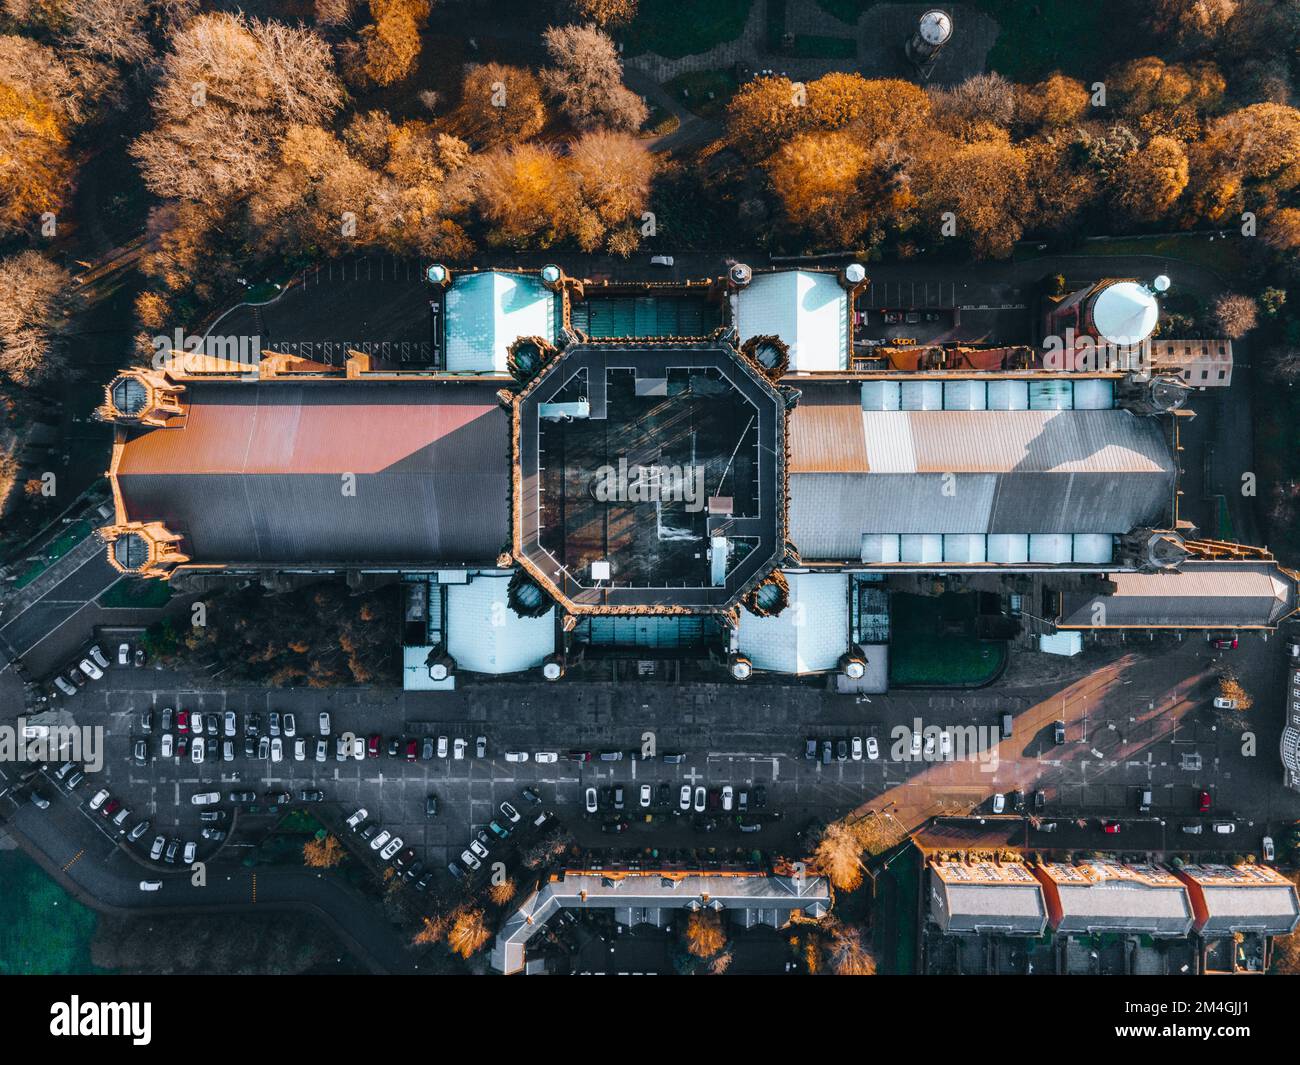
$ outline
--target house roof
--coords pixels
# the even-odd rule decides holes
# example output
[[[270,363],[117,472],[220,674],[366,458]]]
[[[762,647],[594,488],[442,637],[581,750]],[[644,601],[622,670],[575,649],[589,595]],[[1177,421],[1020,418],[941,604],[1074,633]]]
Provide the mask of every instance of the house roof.
[[[848,317],[848,295],[834,274],[810,271],[792,270],[755,275],[749,285],[735,295],[735,321],[742,343],[754,336],[779,336],[789,347],[790,372],[834,371],[847,369],[849,344]]]
[[[1182,867],[1180,873],[1202,891],[1207,918],[1200,930],[1204,933],[1225,933],[1241,931],[1256,931],[1273,935],[1290,934],[1300,923],[1300,905],[1295,885],[1270,867],[1255,865],[1188,864]]]
[[[521,336],[537,336],[553,344],[556,333],[556,296],[536,276],[495,271],[455,275],[445,298],[446,368],[452,372],[506,372],[508,346]]]
[[[185,417],[180,425],[132,434],[120,445],[114,471],[127,521],[157,521],[184,537],[186,554],[196,563],[347,561],[480,561],[494,558],[508,541],[509,447],[507,418],[487,386],[421,382],[390,383],[331,380],[306,382],[191,382],[187,388]]]
[[[856,387],[810,386],[791,415],[790,536],[805,559],[859,559],[863,533],[972,534],[1000,533],[1121,534],[1146,524],[1167,520],[1172,503],[1176,469],[1158,422],[1122,410],[862,411],[856,408]]]
[[[1158,935],[1184,935],[1191,929],[1192,909],[1184,884],[1166,870],[1153,866],[1095,861],[1078,865],[1050,863],[1036,867],[1055,887],[1061,907],[1061,919],[1056,931],[1068,934],[1099,932],[1141,932]]]
[[[1213,561],[1189,560],[1175,573],[1116,573],[1108,575],[1117,587],[1112,595],[1092,595],[1085,592],[1067,592],[1063,594],[1060,628],[1118,627],[1272,627],[1295,607],[1295,581],[1273,561]]]
[[[938,861],[930,865],[930,915],[945,933],[1000,932],[1014,934],[1041,935],[1046,924],[1046,912],[1040,883],[1021,863],[1007,863]]]
[[[798,674],[834,670],[848,646],[849,628],[848,573],[786,573],[789,590],[789,605],[776,616],[758,617],[746,611],[741,612],[738,636],[739,652],[748,657],[757,669],[789,674]]]
[[[554,607],[540,618],[521,618],[508,604],[507,593],[510,577],[478,574],[465,584],[447,586],[446,626],[448,652],[462,669],[488,674],[513,673],[540,666],[548,654],[554,653],[556,641]]]

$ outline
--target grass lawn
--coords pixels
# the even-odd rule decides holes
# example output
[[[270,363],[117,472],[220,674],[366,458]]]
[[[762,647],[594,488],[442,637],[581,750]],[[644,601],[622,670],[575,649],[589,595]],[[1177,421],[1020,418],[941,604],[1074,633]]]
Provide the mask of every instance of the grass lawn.
[[[171,598],[170,586],[163,580],[147,580],[135,578],[123,578],[115,583],[97,599],[98,605],[105,608],[159,608],[165,605]]]
[[[1006,646],[1003,642],[978,640],[973,634],[978,598],[975,594],[946,593],[938,597],[893,593],[891,599],[890,686],[974,686],[991,681],[1002,669],[1006,656]]]
[[[70,975],[102,972],[90,960],[90,945],[98,920],[95,913],[72,898],[20,850],[0,851],[0,881],[6,888],[0,895],[0,975]]]
[[[622,35],[626,54],[631,55],[652,52],[671,58],[702,53],[719,44],[736,39],[744,28],[753,0],[640,0],[637,16]]]
[[[1136,54],[1146,42],[1146,35],[1126,29],[1119,47],[1114,26],[1131,24],[1132,18],[1123,18],[1118,0],[1095,0],[1086,4],[1075,0],[971,0],[973,6],[996,19],[1001,31],[988,57],[989,67],[1014,81],[1036,81],[1058,70],[1089,82],[1100,79],[1107,68]],[[960,25],[950,47],[960,47]]]
[[[856,42],[853,38],[799,34],[794,37],[792,55],[801,58],[856,58]]]
[[[855,25],[863,12],[875,4],[878,0],[817,0],[818,6],[834,17],[849,25]]]
[[[1085,241],[1076,250],[1077,254],[1119,256],[1142,255],[1181,260],[1213,270],[1225,278],[1233,278],[1245,268],[1245,257],[1241,242],[1246,238],[1221,238],[1211,241],[1207,237],[1190,234],[1176,234],[1148,239],[1125,238]],[[1034,258],[1046,253],[1037,251],[1031,247],[1017,249],[1015,259]]]
[[[729,71],[713,70],[682,74],[665,83],[663,87],[689,110],[703,117],[713,117],[723,112],[737,88],[737,82]]]
[[[21,588],[35,580],[48,566],[68,552],[85,538],[92,531],[87,521],[78,521],[71,524],[49,547],[44,560],[34,563],[15,580],[14,588]]]
[[[913,975],[916,971],[919,939],[918,906],[921,881],[920,852],[909,842],[902,845],[902,851],[889,860],[887,870],[877,874],[877,892],[874,907],[875,950],[880,973],[892,975]]]

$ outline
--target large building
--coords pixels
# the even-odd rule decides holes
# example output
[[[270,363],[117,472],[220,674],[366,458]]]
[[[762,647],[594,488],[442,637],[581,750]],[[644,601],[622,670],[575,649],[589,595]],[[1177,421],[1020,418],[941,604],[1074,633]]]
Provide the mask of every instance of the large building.
[[[588,282],[555,268],[460,273],[429,267],[434,365],[413,372],[355,352],[342,367],[271,353],[248,361],[179,352],[152,368],[124,370],[108,387],[100,414],[117,427],[109,471],[116,515],[101,533],[117,570],[193,588],[233,576],[280,587],[321,575],[407,584],[404,679],[409,687],[450,688],[458,671],[499,674],[538,668],[558,679],[577,646],[714,657],[741,680],[758,671],[793,674],[839,672],[862,691],[886,686],[890,583],[938,575],[1000,588],[1012,577],[1041,597],[1032,612],[1060,629],[1273,628],[1296,608],[1296,579],[1263,550],[1201,538],[1179,511],[1180,435],[1190,388],[1205,382],[1182,371],[1217,342],[1165,342],[1158,359],[1138,359],[1154,321],[1154,296],[1136,281],[1104,282],[1061,300],[1048,315],[1096,344],[1125,344],[1125,361],[1088,364],[1072,331],[1071,362],[1022,351],[957,351],[912,357],[856,341],[854,301],[869,285],[863,267],[754,271],[738,263],[722,278],[680,283]]]

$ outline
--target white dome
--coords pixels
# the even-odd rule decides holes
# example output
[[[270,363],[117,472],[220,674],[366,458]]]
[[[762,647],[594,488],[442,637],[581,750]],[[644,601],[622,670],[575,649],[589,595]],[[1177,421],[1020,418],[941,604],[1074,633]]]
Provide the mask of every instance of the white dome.
[[[919,25],[919,33],[922,40],[927,44],[934,46],[942,45],[950,38],[952,30],[952,24],[950,16],[945,12],[938,10],[931,10],[922,15]]]
[[[1115,345],[1130,346],[1139,344],[1151,335],[1158,319],[1158,305],[1153,295],[1142,286],[1134,282],[1127,281],[1110,284],[1095,297],[1092,310],[1092,322],[1101,340]]]

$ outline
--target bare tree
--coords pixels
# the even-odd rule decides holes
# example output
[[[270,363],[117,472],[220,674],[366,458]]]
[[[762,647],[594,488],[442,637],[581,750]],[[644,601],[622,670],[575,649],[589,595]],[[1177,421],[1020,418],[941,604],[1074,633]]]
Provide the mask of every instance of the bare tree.
[[[554,66],[542,72],[543,85],[557,98],[561,110],[575,126],[584,129],[603,127],[616,130],[636,130],[645,122],[648,112],[644,102],[622,84],[622,66],[613,42],[608,35],[593,26],[550,27],[544,34],[544,43]]]
[[[1255,300],[1248,296],[1234,293],[1225,293],[1215,300],[1213,313],[1216,324],[1226,337],[1233,339],[1240,338],[1256,327],[1258,314]]]
[[[62,373],[69,365],[64,339],[69,326],[69,314],[74,304],[67,272],[34,250],[26,250],[0,261],[0,373],[20,386],[38,385]]]

